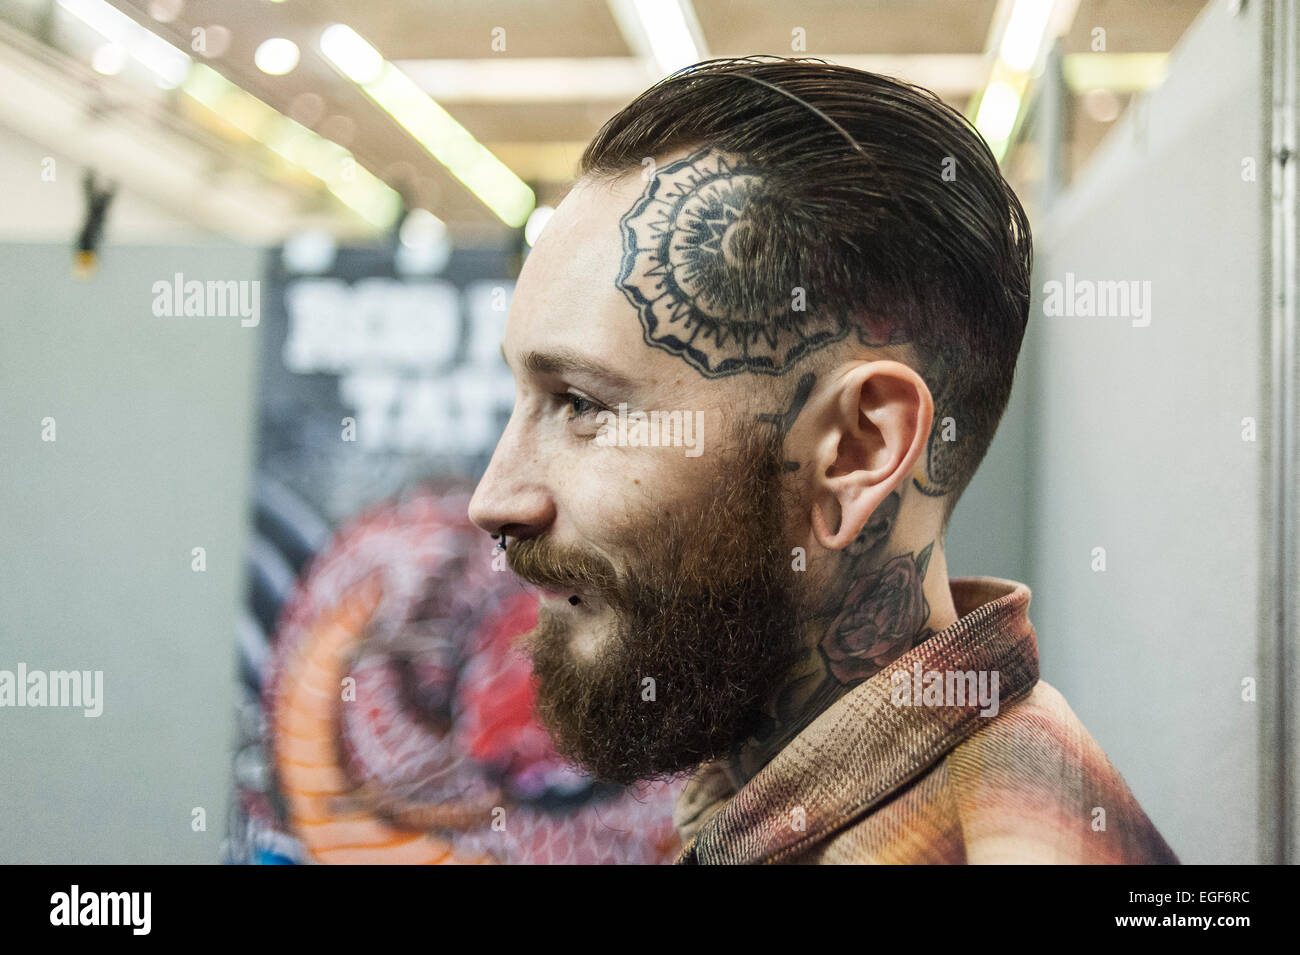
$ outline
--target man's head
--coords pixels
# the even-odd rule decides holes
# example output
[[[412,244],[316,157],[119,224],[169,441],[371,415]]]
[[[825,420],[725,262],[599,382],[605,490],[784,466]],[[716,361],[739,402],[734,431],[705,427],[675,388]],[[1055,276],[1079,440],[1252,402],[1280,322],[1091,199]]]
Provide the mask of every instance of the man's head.
[[[680,771],[730,750],[748,733],[810,645],[806,628],[839,615],[838,558],[884,555],[942,535],[953,504],[986,451],[1008,396],[1029,305],[1029,225],[987,149],[966,121],[927,92],[881,77],[814,61],[716,61],[679,72],[646,92],[606,124],[582,157],[581,177],[539,238],[519,278],[502,347],[518,387],[515,410],[470,506],[476,524],[507,537],[511,567],[550,591],[529,643],[538,680],[539,711],[563,751],[602,777],[622,781]]]

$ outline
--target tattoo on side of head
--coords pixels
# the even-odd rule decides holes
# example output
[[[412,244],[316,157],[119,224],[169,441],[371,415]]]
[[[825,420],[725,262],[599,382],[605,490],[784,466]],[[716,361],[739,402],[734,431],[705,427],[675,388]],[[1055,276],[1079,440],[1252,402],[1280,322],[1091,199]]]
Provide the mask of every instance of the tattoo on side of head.
[[[744,373],[782,375],[803,357],[845,337],[849,327],[844,316],[805,306],[791,255],[781,252],[775,236],[776,203],[758,170],[706,147],[655,172],[640,197],[620,221],[624,253],[617,285],[637,311],[647,345],[679,356],[707,378]]]
[[[852,328],[863,346],[884,347],[911,343],[907,330],[889,316],[849,315],[842,309],[825,307],[816,300],[816,289],[805,288],[799,258],[783,248],[778,223],[786,213],[757,168],[708,146],[657,170],[631,208],[619,219],[623,253],[616,284],[636,310],[646,345],[678,356],[707,379],[742,374],[783,375],[806,356],[846,338]],[[943,497],[956,485],[954,444],[942,441],[939,427],[931,428],[922,479],[912,478],[916,488],[929,497]],[[941,361],[925,375],[935,395],[936,419],[949,414],[945,383],[956,370]],[[807,399],[802,378],[784,427]],[[787,462],[787,471],[797,470],[797,463]]]
[[[796,386],[795,392],[786,411],[782,413],[765,413],[757,416],[759,421],[775,425],[781,438],[785,438],[806,403],[816,381],[815,373],[809,372],[801,376]],[[784,464],[784,470],[788,472],[797,471],[801,465],[797,462],[787,460]]]

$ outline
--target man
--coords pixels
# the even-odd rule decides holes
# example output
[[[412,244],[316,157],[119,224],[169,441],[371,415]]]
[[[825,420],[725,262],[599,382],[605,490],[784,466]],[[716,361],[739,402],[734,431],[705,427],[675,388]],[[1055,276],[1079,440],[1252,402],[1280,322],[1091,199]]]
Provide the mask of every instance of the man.
[[[814,61],[752,58],[698,63],[652,87],[607,123],[583,154],[579,179],[538,239],[519,277],[502,346],[518,388],[513,414],[470,505],[470,518],[504,544],[511,569],[543,590],[539,626],[525,638],[537,682],[537,711],[562,752],[600,778],[617,782],[692,773],[673,819],[687,843],[678,862],[1177,862],[1111,765],[1056,691],[1040,680],[1026,585],[990,577],[948,580],[943,541],[953,507],[987,449],[1007,400],[1029,309],[1031,249],[1028,221],[977,132],[930,93],[884,77]]]

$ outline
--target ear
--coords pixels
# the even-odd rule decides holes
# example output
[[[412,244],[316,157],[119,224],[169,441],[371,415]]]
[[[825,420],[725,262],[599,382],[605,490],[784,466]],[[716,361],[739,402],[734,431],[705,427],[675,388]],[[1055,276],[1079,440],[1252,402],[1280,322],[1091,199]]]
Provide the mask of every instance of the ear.
[[[815,423],[811,526],[818,544],[832,550],[844,548],[857,537],[876,508],[898,487],[909,480],[927,445],[933,418],[933,400],[927,385],[917,372],[902,362],[884,360],[858,364],[836,381],[832,390],[822,399]]]

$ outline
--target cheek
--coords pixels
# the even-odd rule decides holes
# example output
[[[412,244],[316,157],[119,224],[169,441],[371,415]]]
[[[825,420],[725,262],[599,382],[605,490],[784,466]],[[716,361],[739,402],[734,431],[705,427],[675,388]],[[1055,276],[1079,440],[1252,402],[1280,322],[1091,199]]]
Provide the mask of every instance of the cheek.
[[[707,462],[699,458],[685,458],[678,448],[605,448],[598,454],[589,455],[577,466],[568,471],[558,489],[560,510],[566,510],[579,535],[596,546],[608,544],[616,548],[621,540],[635,546],[638,529],[658,511],[675,507],[683,501],[697,496],[708,483]]]
[[[702,495],[709,495],[712,484],[725,467],[722,459],[725,449],[718,436],[724,434],[724,412],[716,407],[701,408],[694,395],[684,394],[677,407],[691,422],[658,432],[660,446],[602,446],[590,441],[564,446],[564,464],[555,468],[560,476],[554,484],[558,513],[567,514],[567,523],[579,537],[603,551],[608,558],[637,546],[639,531],[660,512],[697,505]]]

